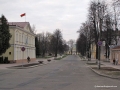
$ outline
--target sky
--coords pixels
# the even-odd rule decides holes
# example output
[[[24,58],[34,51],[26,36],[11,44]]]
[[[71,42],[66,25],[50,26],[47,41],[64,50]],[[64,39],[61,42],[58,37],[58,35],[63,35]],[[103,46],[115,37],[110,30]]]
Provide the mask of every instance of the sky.
[[[0,0],[0,15],[2,15],[2,14],[7,18],[8,22],[29,22],[32,27],[34,24],[37,31],[36,33],[48,32],[53,33],[56,29],[60,29],[63,35],[63,39],[68,40],[72,39],[76,40],[77,39],[79,34],[77,32],[79,29],[81,25],[81,23],[85,22],[87,18],[89,4],[90,2],[90,0]],[[25,13],[26,13],[26,17],[20,17],[21,14]]]

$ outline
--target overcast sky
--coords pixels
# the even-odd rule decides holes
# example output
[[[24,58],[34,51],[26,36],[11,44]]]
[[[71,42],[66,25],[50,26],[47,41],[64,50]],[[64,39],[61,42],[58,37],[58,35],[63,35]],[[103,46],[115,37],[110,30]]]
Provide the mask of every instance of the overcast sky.
[[[59,28],[62,31],[63,37],[66,40],[72,39],[76,40],[78,37],[77,29],[78,30],[79,30],[81,23],[85,22],[87,17],[88,9],[90,0],[0,0],[0,14],[3,15],[1,14],[5,15],[5,16],[9,22],[23,22],[25,21],[25,17],[20,18],[20,14],[25,13],[26,13],[26,21],[29,22],[30,22],[31,26],[34,24],[36,28],[37,32],[38,33],[45,32],[47,31],[52,33],[57,29]]]

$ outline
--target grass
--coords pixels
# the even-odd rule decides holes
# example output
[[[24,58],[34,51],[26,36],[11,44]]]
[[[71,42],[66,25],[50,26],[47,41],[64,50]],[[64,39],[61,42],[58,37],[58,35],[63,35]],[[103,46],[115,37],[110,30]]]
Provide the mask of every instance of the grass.
[[[114,75],[120,75],[120,72],[114,72]]]
[[[13,66],[14,67],[23,67],[21,66],[26,67],[32,66],[39,65],[40,65],[40,63],[34,63],[30,64],[27,64],[23,65]]]
[[[68,55],[63,55],[61,59],[61,57],[54,59],[56,60],[60,60],[66,57]]]
[[[89,65],[99,65],[96,63],[86,63]]]
[[[54,60],[61,60],[63,58],[57,58]]]
[[[118,69],[117,69],[110,67],[101,67],[101,69],[95,68],[97,67],[93,67],[91,68],[100,70],[109,71],[119,71],[120,73],[120,70]]]
[[[47,59],[48,58],[52,58],[52,56],[48,56],[42,57],[41,55],[40,57],[36,57],[38,58]]]
[[[89,65],[99,65],[97,63],[86,63]],[[100,65],[104,65],[102,64],[101,64]]]
[[[117,78],[116,77],[120,78],[120,70],[118,69],[117,69],[110,67],[101,67],[101,69],[98,69],[98,67],[90,67],[96,71],[109,76],[113,77]]]

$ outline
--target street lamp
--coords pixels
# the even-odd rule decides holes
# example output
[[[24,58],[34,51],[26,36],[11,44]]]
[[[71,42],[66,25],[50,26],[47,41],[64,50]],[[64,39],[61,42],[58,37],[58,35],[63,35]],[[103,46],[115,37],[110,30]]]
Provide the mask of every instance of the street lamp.
[[[100,9],[100,4],[99,0],[98,1],[98,23],[99,21],[98,28],[99,33],[98,44],[98,67],[100,70],[100,55],[102,42],[101,39],[101,24],[100,20],[101,22]]]

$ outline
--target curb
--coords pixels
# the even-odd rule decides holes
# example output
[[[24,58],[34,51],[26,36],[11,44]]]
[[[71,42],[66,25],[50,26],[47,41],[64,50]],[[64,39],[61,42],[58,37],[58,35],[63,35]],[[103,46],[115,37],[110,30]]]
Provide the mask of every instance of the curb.
[[[12,66],[10,67],[6,67],[9,69],[27,69],[36,67],[46,65],[50,63],[51,62],[46,62],[48,63],[45,63],[37,65],[30,66],[26,67],[21,67],[23,66],[19,67]],[[19,66],[19,65],[18,64],[18,66]]]
[[[104,77],[108,77],[108,78],[120,80],[120,77],[114,77],[104,74],[101,73],[93,69],[88,65],[91,70],[97,74]]]
[[[45,64],[41,64],[40,65],[36,65],[25,67],[21,67],[23,66],[20,67],[11,66],[13,67],[8,67],[6,68],[13,69],[27,69],[36,67],[44,65],[47,65]]]

